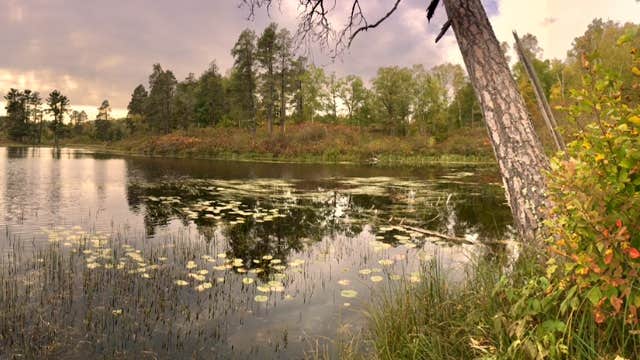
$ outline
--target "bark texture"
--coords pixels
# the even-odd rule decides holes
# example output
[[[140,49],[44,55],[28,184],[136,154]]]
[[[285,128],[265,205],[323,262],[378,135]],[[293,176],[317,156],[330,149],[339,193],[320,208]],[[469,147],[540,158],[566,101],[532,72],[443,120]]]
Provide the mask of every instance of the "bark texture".
[[[500,168],[508,202],[511,208],[517,230],[526,240],[534,241],[542,215],[542,209],[546,202],[544,177],[543,172],[548,166],[548,162],[527,111],[522,97],[512,76],[505,58],[480,0],[444,0],[444,4],[462,54],[470,79],[480,103],[493,149]]]

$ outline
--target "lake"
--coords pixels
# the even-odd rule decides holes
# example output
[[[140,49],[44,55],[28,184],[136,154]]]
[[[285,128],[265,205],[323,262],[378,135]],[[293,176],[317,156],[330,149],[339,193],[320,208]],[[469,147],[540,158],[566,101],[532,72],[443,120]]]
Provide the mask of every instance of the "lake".
[[[16,357],[87,358],[299,358],[316,353],[336,354],[340,337],[359,332],[366,324],[366,311],[373,294],[393,291],[396,286],[414,286],[420,282],[420,267],[436,258],[452,279],[464,277],[464,265],[472,255],[488,253],[488,243],[514,238],[510,214],[496,167],[377,168],[373,166],[266,163],[117,156],[76,149],[0,147],[0,359]],[[453,241],[432,235],[433,231],[465,241]]]

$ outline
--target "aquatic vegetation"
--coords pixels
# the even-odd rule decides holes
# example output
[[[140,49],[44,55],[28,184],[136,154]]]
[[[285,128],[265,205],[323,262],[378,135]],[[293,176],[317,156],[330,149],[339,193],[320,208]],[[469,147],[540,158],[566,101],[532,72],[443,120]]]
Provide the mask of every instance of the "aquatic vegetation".
[[[357,296],[358,294],[358,292],[354,290],[342,290],[340,293],[341,296],[347,298],[353,298]]]
[[[201,292],[207,289],[208,289],[212,288],[212,284],[209,282],[205,282],[203,283],[198,285],[194,288],[199,292]]]
[[[300,311],[299,319],[316,315],[333,322],[331,313],[307,305],[339,298],[359,298],[365,304],[371,291],[388,286],[374,285],[388,279],[398,281],[417,268],[421,259],[434,251],[441,239],[431,239],[409,228],[440,215],[445,194],[433,182],[403,181],[392,178],[337,178],[308,186],[296,180],[186,180],[151,183],[137,182],[127,186],[127,200],[133,209],[131,230],[121,224],[98,226],[45,228],[33,255],[28,251],[16,251],[16,257],[8,262],[0,261],[0,306],[7,311],[0,313],[0,349],[13,354],[29,353],[36,357],[61,357],[65,354],[85,354],[89,357],[135,357],[151,350],[158,358],[210,357],[212,347],[222,357],[245,356],[232,351],[260,353],[275,343],[294,357],[301,353],[301,343],[291,345],[303,332],[315,336],[325,336],[324,330],[306,327],[306,322],[286,322],[282,325],[289,338],[286,351],[272,327],[281,312]],[[361,302],[336,302],[340,308],[355,307],[353,313],[358,313]],[[24,338],[36,339],[28,346],[12,324],[24,324]],[[265,337],[245,348],[239,344],[258,333]],[[144,225],[144,234],[140,232],[136,221]]]

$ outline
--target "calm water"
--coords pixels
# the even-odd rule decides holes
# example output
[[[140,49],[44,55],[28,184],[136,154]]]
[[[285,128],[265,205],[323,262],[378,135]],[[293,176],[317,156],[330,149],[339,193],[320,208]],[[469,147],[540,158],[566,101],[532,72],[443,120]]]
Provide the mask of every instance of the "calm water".
[[[455,278],[471,253],[484,252],[482,241],[511,238],[510,215],[495,168],[468,168],[380,169],[366,166],[278,164],[111,156],[73,149],[23,148],[0,148],[0,286],[0,358],[15,356],[84,358],[88,356],[127,358],[301,358],[312,349],[336,351],[335,338],[358,331],[365,323],[363,314],[372,292],[388,291],[396,285],[421,281],[415,272],[423,262],[436,257]],[[469,240],[471,244],[457,245],[423,233],[422,228]]]

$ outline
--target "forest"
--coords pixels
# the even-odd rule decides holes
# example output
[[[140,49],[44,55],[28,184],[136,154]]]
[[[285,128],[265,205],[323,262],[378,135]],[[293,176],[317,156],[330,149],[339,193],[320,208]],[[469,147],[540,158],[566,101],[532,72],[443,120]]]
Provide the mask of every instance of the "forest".
[[[469,141],[464,138],[485,139],[482,113],[463,66],[446,63],[426,69],[423,65],[380,67],[373,79],[364,79],[356,75],[337,76],[295,54],[295,46],[290,32],[272,22],[259,35],[248,29],[241,32],[232,50],[234,66],[224,73],[214,62],[198,76],[191,72],[183,81],[178,81],[172,71],[159,64],[153,64],[148,84],[139,84],[133,89],[126,119],[113,119],[108,98],[99,105],[97,119],[88,119],[86,113],[71,110],[70,99],[54,89],[44,101],[39,92],[32,89],[12,89],[5,95],[7,116],[1,123],[7,140],[30,144],[66,142],[71,143],[98,144],[116,142],[151,153],[171,149],[189,149],[192,143],[208,149],[192,149],[191,155],[201,152],[256,152],[285,157],[313,151],[329,152],[326,148],[333,147],[342,153],[356,152],[350,142],[362,145],[361,141],[346,139],[343,144],[327,143],[318,150],[303,146],[307,140],[346,133],[357,139],[377,137],[382,139],[359,157],[366,159],[395,150],[389,144],[399,137],[413,145],[403,150],[403,155],[430,153],[491,156],[488,141]],[[546,59],[534,35],[526,33],[522,38],[523,46],[532,63],[564,133],[569,137],[581,124],[566,120],[566,114],[560,110],[570,104],[570,96],[588,73],[585,63],[593,62],[608,70],[611,76],[625,83],[623,96],[629,104],[636,104],[640,97],[632,86],[633,75],[620,71],[632,65],[629,50],[638,46],[637,39],[621,45],[616,44],[620,37],[637,28],[636,24],[623,24],[595,19],[581,36],[576,38],[565,59]],[[531,84],[520,61],[515,58],[511,69],[539,135],[550,150],[552,142],[541,116]],[[503,42],[503,50],[506,55],[511,45]],[[259,130],[262,142],[256,145]],[[231,131],[234,141],[226,141]]]
[[[234,65],[222,70],[215,60],[180,81],[167,64],[152,63],[147,83],[133,84],[125,118],[114,118],[110,98],[96,104],[97,114],[93,120],[59,89],[9,89],[3,96],[7,116],[0,118],[0,182],[4,227],[0,237],[0,353],[16,358],[169,358],[442,359],[588,359],[629,360],[640,356],[640,25],[596,18],[574,39],[563,58],[549,58],[533,33],[500,43],[492,27],[497,5],[479,0],[430,0],[423,10],[429,23],[442,20],[434,42],[453,32],[463,64],[381,66],[371,78],[333,72],[315,63],[298,45],[299,36],[343,50],[375,28],[403,9],[396,0],[377,18],[364,10],[373,5],[353,0],[348,8],[331,7],[324,0],[297,0],[299,30],[294,33],[273,21],[260,32],[242,30],[230,51]],[[252,20],[264,10],[270,22],[276,0],[242,0],[239,8]],[[330,21],[338,12],[347,17],[343,29]]]

